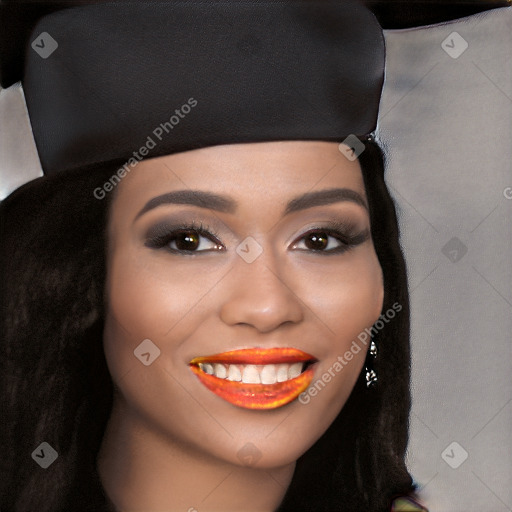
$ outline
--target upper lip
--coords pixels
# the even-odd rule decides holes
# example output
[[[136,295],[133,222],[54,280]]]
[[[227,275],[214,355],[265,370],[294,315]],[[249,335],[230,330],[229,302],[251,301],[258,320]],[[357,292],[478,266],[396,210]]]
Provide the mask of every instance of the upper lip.
[[[260,365],[290,363],[312,361],[317,361],[314,356],[298,349],[290,347],[280,348],[249,348],[224,352],[212,355],[196,357],[190,361],[191,366],[201,363],[239,364],[244,364]]]

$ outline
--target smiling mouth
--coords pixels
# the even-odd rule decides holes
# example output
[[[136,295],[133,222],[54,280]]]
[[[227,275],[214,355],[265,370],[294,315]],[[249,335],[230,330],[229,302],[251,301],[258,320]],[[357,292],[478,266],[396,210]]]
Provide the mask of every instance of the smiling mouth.
[[[292,348],[279,348],[265,349],[258,348],[237,350],[209,356],[194,358],[188,365],[205,387],[220,397],[232,404],[243,408],[260,410],[277,408],[293,401],[308,387],[312,380],[314,371],[312,365],[318,361],[308,353]]]

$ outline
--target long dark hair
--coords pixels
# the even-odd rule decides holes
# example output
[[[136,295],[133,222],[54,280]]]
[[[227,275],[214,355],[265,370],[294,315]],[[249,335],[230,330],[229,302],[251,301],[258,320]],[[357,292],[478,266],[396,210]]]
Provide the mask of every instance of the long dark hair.
[[[106,229],[112,192],[99,201],[93,194],[94,189],[102,186],[124,162],[111,162],[36,180],[18,189],[0,205],[2,294],[1,310],[3,339],[0,348],[4,413],[0,427],[2,476],[0,480],[0,510],[47,512],[90,509],[99,485],[96,469],[96,459],[112,406],[113,386],[103,352],[103,342]],[[383,312],[398,303],[402,311],[374,336],[379,352],[374,366],[378,376],[377,387],[367,390],[364,368],[346,405],[324,435],[299,459],[292,482],[278,512],[389,511],[391,497],[414,491],[404,460],[407,443],[410,401],[409,380],[409,306],[405,265],[400,246],[395,208],[384,181],[383,153],[375,142],[362,139],[366,148],[359,157],[370,207],[372,237],[383,272],[385,293]],[[58,459],[46,469],[40,468],[31,454],[45,441],[58,452]]]

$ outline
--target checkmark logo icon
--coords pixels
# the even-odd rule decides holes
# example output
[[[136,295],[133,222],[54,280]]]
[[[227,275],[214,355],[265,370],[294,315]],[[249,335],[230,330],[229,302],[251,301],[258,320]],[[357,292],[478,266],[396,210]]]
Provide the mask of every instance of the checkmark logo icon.
[[[442,49],[453,59],[457,59],[468,49],[469,45],[467,41],[457,32],[453,32],[445,38],[441,44]]]
[[[57,452],[48,442],[43,442],[32,452],[31,457],[41,468],[46,469],[57,460],[58,456]]]
[[[467,451],[458,443],[454,441],[447,446],[441,455],[442,459],[453,469],[457,469],[459,467],[465,462],[469,455]]]
[[[251,263],[257,259],[261,254],[263,250],[261,246],[253,237],[250,236],[246,238],[237,246],[236,251],[239,256],[247,263]]]
[[[142,364],[146,366],[150,365],[160,356],[161,352],[157,345],[149,339],[145,339],[135,348],[134,353],[135,357],[137,357]]]
[[[359,156],[365,149],[364,145],[359,139],[356,135],[350,134],[338,147],[339,151],[350,161],[355,161]]]
[[[31,46],[32,48],[41,58],[46,59],[50,57],[58,48],[58,44],[56,40],[47,32],[42,32],[32,41]]]

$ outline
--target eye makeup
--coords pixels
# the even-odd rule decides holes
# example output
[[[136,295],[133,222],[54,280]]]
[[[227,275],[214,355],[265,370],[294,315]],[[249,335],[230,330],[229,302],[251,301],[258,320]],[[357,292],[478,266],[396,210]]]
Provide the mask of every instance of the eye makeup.
[[[370,237],[370,233],[368,229],[359,229],[355,223],[349,222],[342,222],[337,220],[333,220],[323,223],[319,223],[315,226],[307,229],[292,246],[296,250],[305,251],[323,255],[333,255],[343,253],[367,241]],[[337,247],[324,250],[326,242],[329,248],[329,237],[336,240],[340,243]],[[313,248],[300,249],[297,247],[302,240],[305,240],[311,244]]]
[[[152,249],[163,249],[175,254],[180,254],[184,255],[197,253],[226,251],[227,247],[222,243],[220,235],[216,229],[209,225],[202,222],[193,221],[189,222],[180,222],[162,221],[149,228],[145,237],[145,246]],[[368,229],[360,229],[355,222],[345,222],[337,220],[319,222],[315,225],[303,230],[301,235],[291,244],[291,249],[315,254],[328,255],[340,254],[367,241],[371,237]],[[209,244],[209,248],[203,247]],[[170,247],[175,244],[176,248]],[[305,248],[299,246],[304,244]],[[202,240],[206,240],[206,244]]]
[[[173,253],[183,253],[187,254],[197,252],[205,252],[204,250],[200,251],[196,251],[197,245],[201,246],[199,238],[204,238],[215,244],[213,250],[219,251],[225,249],[216,230],[208,225],[201,222],[199,223],[193,221],[180,223],[161,222],[154,225],[148,230],[146,237],[145,246],[153,249],[166,249]],[[189,249],[171,249],[170,244],[177,241],[181,239],[182,245],[189,245]]]

